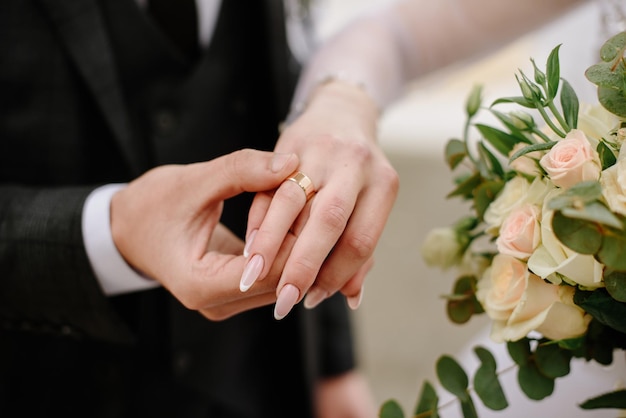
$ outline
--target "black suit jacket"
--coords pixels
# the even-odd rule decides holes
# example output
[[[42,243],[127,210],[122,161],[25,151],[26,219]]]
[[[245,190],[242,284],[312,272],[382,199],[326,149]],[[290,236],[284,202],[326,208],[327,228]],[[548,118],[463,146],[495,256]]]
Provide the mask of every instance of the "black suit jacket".
[[[253,49],[260,68],[242,68],[256,75],[233,78],[231,90],[221,90],[220,58],[233,56],[233,45],[243,49],[248,32],[211,47],[205,62],[206,75],[199,75],[166,57],[168,67],[199,84],[202,95],[180,89],[166,101],[132,92],[132,56],[126,58],[119,32],[136,28],[118,22],[134,6],[134,0],[5,0],[0,3],[0,416],[123,416],[304,417],[311,415],[311,388],[317,378],[343,372],[354,367],[348,319],[343,300],[334,298],[309,313],[297,307],[284,321],[273,321],[270,307],[255,310],[215,324],[184,308],[161,288],[112,298],[104,296],[92,271],[83,246],[81,215],[85,197],[100,184],[129,181],[153,166],[170,162],[188,162],[206,159],[246,146],[270,150],[276,137],[274,130],[287,108],[297,67],[287,48],[280,0],[251,1],[226,0],[230,18],[222,11],[220,22],[233,18],[244,7],[258,7],[249,24],[262,43]],[[173,134],[147,135],[146,104],[158,106],[182,104],[180,128]],[[243,231],[249,196],[227,203],[223,221],[239,234]],[[199,118],[183,108],[207,97],[212,101],[197,104],[215,112]],[[219,136],[220,140],[196,146],[199,134]],[[265,104],[262,120],[244,107]],[[162,66],[154,66],[154,81],[146,91],[155,92]],[[251,141],[251,132],[268,132],[257,142]],[[234,61],[236,70],[246,66]]]

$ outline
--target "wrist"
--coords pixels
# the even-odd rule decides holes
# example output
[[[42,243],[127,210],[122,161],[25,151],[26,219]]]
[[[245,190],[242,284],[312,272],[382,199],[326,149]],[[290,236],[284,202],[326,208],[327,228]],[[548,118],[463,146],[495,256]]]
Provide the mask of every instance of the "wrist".
[[[354,105],[358,112],[373,120],[377,120],[381,112],[381,108],[370,93],[365,82],[351,76],[345,72],[338,72],[334,73],[329,73],[321,77],[313,85],[309,93],[304,100],[292,104],[289,114],[281,125],[281,131],[292,123],[313,106],[332,106],[350,104]]]

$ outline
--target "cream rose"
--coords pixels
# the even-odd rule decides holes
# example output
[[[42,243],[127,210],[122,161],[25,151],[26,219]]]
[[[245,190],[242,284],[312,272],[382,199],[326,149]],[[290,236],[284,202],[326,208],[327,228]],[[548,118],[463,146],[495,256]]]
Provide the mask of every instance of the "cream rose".
[[[590,319],[583,310],[572,303],[573,288],[564,285],[560,286],[548,283],[528,271],[524,263],[508,255],[500,254],[495,257],[491,266],[478,283],[477,297],[489,317],[493,320],[491,337],[495,342],[516,341],[526,336],[532,331],[536,331],[551,339],[573,338],[581,335],[585,332]]]
[[[591,146],[584,132],[578,129],[574,129],[568,133],[564,139],[558,141],[540,160],[540,164],[549,175],[551,181],[557,186],[563,188],[568,188],[582,181],[587,181],[598,180],[601,170],[601,165],[598,154]]]
[[[541,236],[541,232],[540,222],[541,212],[538,206],[531,204],[526,204],[518,208],[514,209],[504,221],[500,229],[498,238],[496,240],[496,247],[500,253],[512,256],[522,260],[528,259],[540,243]]]
[[[501,225],[513,210],[525,204],[540,204],[548,192],[554,187],[544,180],[538,177],[531,183],[525,178],[521,176],[516,176],[507,182],[502,190],[497,197],[489,206],[485,212],[484,216],[484,220],[487,225],[487,232],[493,235],[497,235]]]
[[[421,250],[422,256],[427,265],[431,267],[439,267],[445,270],[457,264],[461,261],[462,253],[462,248],[455,230],[451,228],[435,228],[429,232],[425,239]]]
[[[621,151],[617,163],[602,172],[600,179],[603,195],[607,202],[610,209],[615,212],[619,213],[626,216],[626,156]]]
[[[538,164],[543,154],[539,151],[534,151],[523,155],[523,156],[517,158],[510,163],[511,168],[519,173],[535,177],[543,173],[542,172]],[[528,146],[528,144],[522,142],[515,144],[508,157],[510,157],[520,150]]]
[[[548,195],[544,204],[541,223],[541,243],[533,253],[528,260],[528,268],[535,274],[558,285],[563,278],[568,284],[580,285],[588,289],[592,289],[604,286],[603,278],[603,270],[604,266],[591,255],[585,255],[577,253],[562,244],[555,235],[551,225],[554,212],[547,209],[548,201],[563,191],[558,189]]]
[[[582,103],[579,113],[578,124],[578,129],[586,133],[587,138],[591,140],[591,145],[594,147],[601,138],[607,137],[608,133],[617,128],[620,122],[619,118],[599,104],[593,105]]]

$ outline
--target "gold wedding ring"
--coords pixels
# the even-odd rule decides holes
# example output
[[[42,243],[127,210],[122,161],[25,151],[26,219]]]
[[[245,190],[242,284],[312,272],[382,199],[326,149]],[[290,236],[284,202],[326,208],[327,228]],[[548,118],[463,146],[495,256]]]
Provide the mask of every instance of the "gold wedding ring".
[[[290,175],[286,179],[286,181],[293,181],[304,191],[307,202],[312,196],[316,192],[312,180],[308,176],[303,173],[299,171],[296,171]]]

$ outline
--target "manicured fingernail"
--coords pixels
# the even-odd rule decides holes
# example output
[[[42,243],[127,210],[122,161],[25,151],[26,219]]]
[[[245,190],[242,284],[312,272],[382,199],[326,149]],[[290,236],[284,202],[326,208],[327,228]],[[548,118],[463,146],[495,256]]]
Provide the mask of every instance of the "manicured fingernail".
[[[310,309],[314,308],[318,305],[329,296],[328,292],[324,291],[323,289],[317,288],[313,288],[308,291],[303,303],[305,308]]]
[[[363,297],[363,286],[360,291],[355,295],[351,296],[347,298],[347,303],[349,307],[353,310],[357,310],[360,305],[362,301]]]
[[[291,284],[286,284],[281,290],[278,297],[275,305],[274,316],[276,320],[280,320],[284,318],[291,310],[296,303],[299,297],[299,291],[297,287]]]
[[[294,154],[288,153],[274,153],[271,163],[271,168],[272,172],[278,173],[279,172],[284,168],[286,164],[292,156]]]
[[[240,291],[245,292],[253,285],[258,278],[264,266],[264,262],[263,257],[259,254],[255,254],[248,262],[245,267],[240,282]]]
[[[248,238],[246,241],[245,246],[243,252],[243,256],[247,259],[249,255],[249,251],[258,230],[256,229],[250,233]]]

